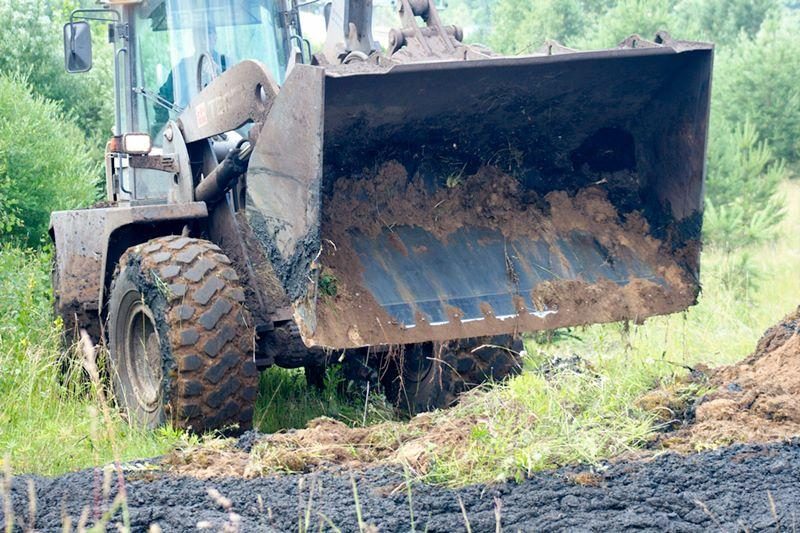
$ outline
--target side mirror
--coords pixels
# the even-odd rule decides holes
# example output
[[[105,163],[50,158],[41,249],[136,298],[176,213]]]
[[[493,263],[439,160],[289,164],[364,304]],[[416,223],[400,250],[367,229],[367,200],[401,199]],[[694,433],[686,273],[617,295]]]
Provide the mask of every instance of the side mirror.
[[[92,44],[90,27],[88,22],[84,21],[71,22],[64,25],[64,43],[65,65],[66,71],[70,73],[77,73],[89,71],[92,67]]]

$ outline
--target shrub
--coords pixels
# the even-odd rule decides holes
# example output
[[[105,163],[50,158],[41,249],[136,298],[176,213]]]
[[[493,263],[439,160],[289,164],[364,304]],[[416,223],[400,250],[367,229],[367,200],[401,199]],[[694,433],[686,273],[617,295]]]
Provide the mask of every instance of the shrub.
[[[724,121],[718,121],[714,127],[708,155],[707,208],[705,219],[705,231],[707,242],[726,251],[730,251],[763,243],[776,237],[779,225],[784,215],[784,200],[778,196],[778,187],[786,175],[785,166],[773,153],[768,143],[760,139],[755,126],[749,121],[733,126]]]
[[[51,210],[78,208],[89,204],[96,196],[95,177],[98,171],[97,164],[92,162],[84,136],[80,129],[63,115],[56,103],[31,94],[31,86],[17,76],[0,73],[0,238],[11,239],[33,245],[41,243],[47,232]]]
[[[62,26],[67,20],[71,9],[78,6],[69,0],[0,0],[0,18],[3,22],[4,31],[0,32],[0,72],[17,73],[25,77],[35,93],[60,103],[65,112],[73,117],[79,126],[88,137],[98,139],[95,144],[101,147],[111,132],[113,117],[113,85],[111,81],[112,50],[103,38],[104,26],[95,23],[96,38],[94,44],[95,67],[88,73],[77,75],[66,74],[64,67],[62,36]]]
[[[676,36],[683,39],[695,39],[712,41],[721,46],[734,45],[742,33],[747,37],[752,38],[757,34],[763,22],[770,16],[778,13],[781,5],[775,0],[681,0],[674,8]]]
[[[747,299],[752,293],[760,276],[752,255],[749,251],[752,247],[777,238],[785,212],[785,200],[778,195],[778,188],[786,176],[785,165],[775,157],[768,143],[760,139],[756,129],[749,121],[735,126],[720,120],[713,129],[708,159],[708,175],[704,232],[707,245],[720,250],[722,258],[712,273],[727,288],[737,292]]]
[[[499,0],[493,12],[492,19],[494,30],[490,38],[490,45],[498,51],[509,54],[532,53],[541,46],[546,39],[553,39],[563,42],[567,42],[581,31],[585,23],[582,3],[578,0],[545,0],[534,2],[528,2],[517,0]]]
[[[615,46],[626,38],[633,34],[638,34],[646,39],[653,39],[658,31],[672,29],[672,22],[669,3],[658,0],[619,0],[615,5],[597,18],[596,23],[590,30],[585,33],[585,37],[577,41],[575,46],[582,49],[607,48]]]
[[[768,20],[753,40],[743,36],[734,48],[720,51],[716,62],[714,86],[714,102],[716,111],[730,123],[742,123],[748,118],[757,128],[762,137],[769,142],[776,156],[787,161],[791,168],[797,168],[800,158],[800,86],[797,82],[796,73],[800,71],[800,44],[796,37],[800,23],[797,17],[786,16],[783,20]]]
[[[749,39],[755,37],[766,19],[781,15],[781,3],[777,0],[679,0],[675,2],[665,2],[661,0],[553,0],[544,1],[524,0],[497,0],[478,3],[480,8],[471,7],[477,0],[451,0],[450,4],[470,13],[478,13],[492,19],[491,43],[500,51],[510,53],[533,50],[546,38],[561,40],[566,44],[580,48],[612,47],[631,34],[637,33],[646,38],[652,38],[656,31],[663,29],[671,30],[675,38],[684,39],[709,40],[726,47],[736,44],[742,34]],[[469,20],[479,20],[473,16]]]

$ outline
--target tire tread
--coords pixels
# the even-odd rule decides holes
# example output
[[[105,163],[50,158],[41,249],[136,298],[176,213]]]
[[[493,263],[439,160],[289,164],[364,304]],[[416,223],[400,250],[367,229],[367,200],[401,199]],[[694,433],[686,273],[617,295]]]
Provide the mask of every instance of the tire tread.
[[[243,290],[229,260],[216,245],[204,240],[188,237],[169,236],[155,239],[126,251],[119,263],[124,266],[139,264],[141,272],[151,277],[151,283],[167,287],[168,295],[163,318],[167,323],[170,354],[176,370],[168,377],[172,382],[166,410],[168,419],[176,426],[198,432],[238,425],[241,431],[252,427],[252,417],[243,416],[253,411],[259,375],[252,371],[253,353],[242,346],[254,346],[253,322],[242,301]],[[181,280],[169,285],[159,275],[166,270],[170,280]],[[251,339],[246,344],[239,339]]]

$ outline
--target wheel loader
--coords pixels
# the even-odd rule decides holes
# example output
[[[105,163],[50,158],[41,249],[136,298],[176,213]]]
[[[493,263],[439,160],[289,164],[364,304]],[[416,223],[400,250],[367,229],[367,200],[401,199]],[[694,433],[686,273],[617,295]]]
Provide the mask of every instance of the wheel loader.
[[[634,35],[612,49],[580,52],[551,41],[529,56],[503,57],[482,46],[465,44],[460,27],[443,24],[433,0],[397,0],[398,23],[383,46],[372,37],[372,0],[336,0],[325,7],[328,37],[316,53],[303,35],[297,0],[108,0],[96,8],[74,10],[64,28],[65,68],[71,73],[92,68],[91,24],[105,23],[114,53],[115,125],[105,153],[107,201],[88,209],[52,213],[55,306],[67,329],[108,345],[108,375],[118,403],[133,423],[154,426],[167,422],[196,431],[251,426],[260,370],[268,367],[305,368],[311,382],[318,382],[325,365],[341,362],[352,374],[380,383],[390,399],[410,413],[448,405],[469,385],[515,372],[522,333],[647,317],[686,310],[698,297],[704,173],[713,49],[709,44],[679,41],[662,32],[650,41]]]

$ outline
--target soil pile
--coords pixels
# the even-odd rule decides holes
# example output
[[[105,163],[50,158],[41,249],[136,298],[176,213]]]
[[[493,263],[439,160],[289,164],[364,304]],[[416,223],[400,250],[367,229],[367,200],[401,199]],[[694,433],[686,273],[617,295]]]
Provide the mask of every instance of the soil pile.
[[[335,182],[331,199],[323,205],[323,233],[340,236],[353,229],[375,238],[381,231],[398,226],[415,226],[425,229],[444,242],[451,235],[465,226],[482,227],[497,230],[509,239],[543,239],[549,241],[575,230],[592,231],[611,251],[635,237],[622,233],[630,233],[643,238],[649,237],[649,227],[637,211],[621,214],[608,198],[608,191],[602,185],[588,185],[571,192],[563,190],[549,192],[542,196],[532,189],[525,187],[519,179],[493,166],[483,166],[473,175],[456,174],[440,178],[443,183],[431,183],[419,173],[410,176],[405,166],[395,160],[381,165],[376,171],[355,179],[340,179]],[[655,240],[640,243],[645,250],[652,252]]]
[[[466,443],[476,421],[469,418],[449,420],[441,413],[426,413],[417,416],[408,423],[388,422],[368,427],[350,427],[341,422],[328,418],[319,418],[309,422],[307,428],[268,435],[253,434],[244,436],[238,444],[221,440],[173,452],[162,460],[161,465],[172,474],[207,479],[232,476],[248,478],[255,478],[277,473],[307,473],[321,468],[344,467],[350,469],[361,469],[383,464],[402,466],[419,475],[426,474],[438,450],[458,448],[460,442]]]
[[[517,330],[551,329],[571,325],[636,318],[675,311],[693,302],[695,285],[682,258],[691,254],[690,245],[684,252],[674,249],[680,245],[655,238],[647,221],[639,211],[620,212],[610,200],[607,179],[572,191],[552,191],[542,196],[515,177],[492,166],[483,166],[473,175],[456,174],[431,180],[418,172],[412,176],[400,162],[390,161],[364,176],[337,180],[322,205],[322,279],[335,281],[336,292],[326,294],[318,301],[316,343],[333,346],[406,343],[507,333],[508,325],[492,324],[493,311],[488,302],[481,306],[486,320],[468,325],[460,323],[460,310],[452,309],[453,328],[426,328],[419,318],[415,328],[405,329],[386,314],[362,283],[364,268],[355,250],[353,239],[377,240],[382,233],[400,253],[408,257],[428,253],[429,249],[409,249],[394,229],[400,227],[421,227],[444,247],[455,233],[464,228],[492,229],[511,251],[505,253],[509,292],[529,297],[538,308],[559,309],[554,316],[521,318]],[[591,236],[610,264],[621,263],[623,272],[631,260],[648,266],[663,283],[631,274],[627,284],[620,284],[601,277],[594,284],[585,280],[578,256],[587,251],[567,244],[576,234]],[[530,266],[522,260],[522,269],[543,269],[554,277],[533,287],[521,287],[512,259],[514,242],[541,242],[548,248],[551,264]],[[388,275],[396,277],[396,265],[381,262]],[[410,292],[397,280],[400,293]],[[346,317],[350,329],[341,326],[342,317]],[[526,303],[517,306],[525,316]],[[486,326],[487,331],[472,331]],[[479,241],[476,250],[485,244]]]
[[[762,442],[800,435],[800,307],[797,311],[766,332],[758,344],[756,351],[741,363],[711,371],[710,384],[717,389],[699,400],[694,411],[694,422],[688,427],[667,436],[660,443],[667,447],[681,449],[700,449],[738,442]]]

